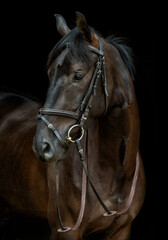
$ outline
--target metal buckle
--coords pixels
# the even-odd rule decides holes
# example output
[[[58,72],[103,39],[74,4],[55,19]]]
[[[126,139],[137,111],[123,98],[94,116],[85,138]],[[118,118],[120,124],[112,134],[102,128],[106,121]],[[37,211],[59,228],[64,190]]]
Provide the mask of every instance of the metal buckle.
[[[76,124],[71,127],[70,128],[68,131],[68,137],[65,139],[69,142],[72,142],[73,143],[77,141],[79,141],[83,138],[84,134],[84,128],[78,124]],[[72,137],[70,136],[72,129],[76,128],[77,127],[81,129],[81,136],[80,137],[76,139],[72,139]]]

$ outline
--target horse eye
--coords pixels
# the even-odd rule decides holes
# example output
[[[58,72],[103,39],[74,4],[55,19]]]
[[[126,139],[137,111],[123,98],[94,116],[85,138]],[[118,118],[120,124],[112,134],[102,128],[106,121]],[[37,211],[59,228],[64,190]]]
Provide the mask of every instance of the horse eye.
[[[74,76],[74,80],[77,81],[79,81],[83,79],[84,75],[84,73],[80,72],[75,72]]]

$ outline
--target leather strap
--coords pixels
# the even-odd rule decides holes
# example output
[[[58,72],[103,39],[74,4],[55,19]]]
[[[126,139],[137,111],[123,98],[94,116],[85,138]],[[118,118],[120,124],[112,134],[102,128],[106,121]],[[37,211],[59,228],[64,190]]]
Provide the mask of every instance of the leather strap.
[[[81,204],[80,211],[78,217],[78,218],[76,222],[73,227],[64,227],[62,223],[59,208],[59,197],[58,199],[59,193],[59,173],[57,170],[56,175],[56,188],[57,210],[57,214],[60,227],[57,231],[60,232],[67,232],[73,230],[73,231],[79,228],[80,225],[82,221],[84,213],[86,201],[86,197],[87,183],[87,179],[85,170],[83,168],[82,183],[81,201]],[[85,162],[87,168],[87,134],[87,132],[86,131],[84,142],[85,149],[84,150],[80,147],[79,151],[80,157],[81,160]],[[82,152],[80,151],[81,149],[83,150]]]
[[[136,187],[139,171],[140,161],[139,154],[137,151],[136,161],[136,165],[134,174],[133,179],[133,180],[131,188],[130,193],[126,201],[125,205],[123,209],[119,211],[110,211],[110,214],[106,213],[103,215],[107,217],[110,216],[115,215],[119,216],[125,214],[127,212],[131,205],[135,194]]]
[[[102,55],[103,56],[104,55],[102,47],[100,50],[90,45],[88,45],[88,48],[92,51],[98,54],[98,55]],[[99,44],[99,49],[100,47],[100,42]]]
[[[53,115],[68,117],[77,119],[78,121],[79,119],[79,117],[77,113],[75,112],[64,110],[57,109],[47,108],[42,108],[39,110],[40,114]]]
[[[90,178],[88,170],[86,165],[84,161],[84,157],[81,157],[80,155],[80,159],[82,162],[83,168],[87,176],[89,182],[92,188],[92,189],[101,205],[104,209],[106,212],[103,216],[121,215],[127,212],[131,205],[133,200],[134,194],[135,196],[136,185],[138,177],[140,161],[139,158],[139,153],[137,153],[136,160],[136,166],[133,178],[133,180],[131,188],[130,193],[125,204],[125,207],[121,210],[120,211],[110,210],[108,208],[101,198],[93,184]],[[81,150],[80,142],[77,142],[77,146],[79,153]]]
[[[42,121],[47,125],[48,129],[50,129],[54,134],[60,142],[65,148],[67,148],[69,144],[68,143],[59,133],[53,125],[53,124],[50,123],[43,115],[39,114],[38,115],[38,119],[44,120]]]

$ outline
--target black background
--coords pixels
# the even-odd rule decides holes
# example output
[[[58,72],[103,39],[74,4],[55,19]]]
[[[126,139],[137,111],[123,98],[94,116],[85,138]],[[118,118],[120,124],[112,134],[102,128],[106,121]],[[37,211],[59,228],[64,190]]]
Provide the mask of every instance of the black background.
[[[55,2],[54,4],[48,0],[47,3],[33,3],[25,1],[17,4],[8,2],[1,8],[1,69],[0,88],[4,90],[7,89],[16,90],[22,93],[31,95],[43,100],[45,99],[48,84],[48,80],[45,66],[49,52],[55,44],[60,38],[56,30],[55,21],[53,14],[58,13],[64,16],[70,28],[75,27],[75,11],[81,11],[85,16],[89,25],[93,27],[105,37],[111,34],[116,33],[128,38],[135,55],[135,62],[136,72],[134,84],[140,111],[141,125],[141,131],[140,148],[144,163],[147,180],[147,192],[144,205],[140,213],[133,223],[132,238],[134,240],[157,239],[157,227],[155,194],[156,172],[156,137],[157,103],[156,83],[157,73],[157,38],[158,32],[155,12],[153,11],[154,7],[148,6],[145,3],[138,1],[123,3],[121,0],[115,3],[108,1],[86,2],[82,1],[77,3]]]

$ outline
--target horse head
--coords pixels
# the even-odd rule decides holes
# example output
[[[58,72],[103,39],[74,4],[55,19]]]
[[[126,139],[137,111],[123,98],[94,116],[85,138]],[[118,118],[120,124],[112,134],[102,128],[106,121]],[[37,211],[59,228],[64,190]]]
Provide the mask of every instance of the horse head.
[[[118,50],[110,42],[103,39],[91,28],[88,25],[85,18],[81,13],[76,12],[76,25],[78,26],[71,31],[62,15],[55,14],[57,31],[61,34],[62,38],[55,46],[50,53],[47,64],[48,68],[49,86],[46,101],[43,108],[39,112],[39,120],[36,133],[34,140],[34,149],[39,158],[45,161],[59,161],[65,158],[68,148],[70,143],[82,138],[85,131],[93,124],[95,120],[105,115],[109,109],[122,109],[130,104],[131,98],[131,92],[128,87],[131,78],[130,74],[121,58]]]

